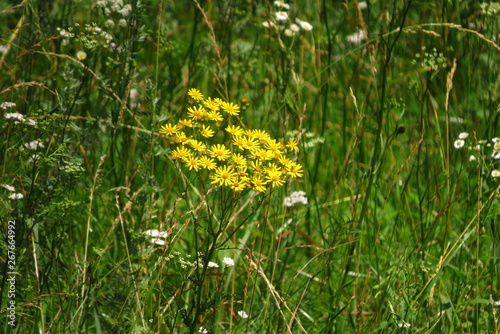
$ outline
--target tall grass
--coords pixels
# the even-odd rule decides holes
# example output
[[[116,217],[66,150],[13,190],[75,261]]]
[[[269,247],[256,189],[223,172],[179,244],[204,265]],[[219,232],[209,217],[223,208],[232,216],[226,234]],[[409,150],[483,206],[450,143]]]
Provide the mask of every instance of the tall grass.
[[[311,32],[302,29],[290,38],[284,30],[262,26],[264,21],[276,22],[277,5],[272,2],[234,1],[25,1],[18,5],[0,0],[0,104],[4,102],[0,119],[0,195],[2,280],[0,299],[4,333],[197,333],[377,333],[499,333],[500,219],[498,163],[499,89],[498,4],[469,1],[366,1],[299,1],[289,3],[287,27],[298,18],[313,25]],[[172,146],[158,131],[163,124],[183,118],[189,105],[187,90],[194,87],[208,95],[247,106],[240,119],[249,128],[265,129],[275,138],[299,138],[298,162],[304,165],[304,176],[263,194],[247,191],[240,195],[212,185],[208,178],[182,167],[170,158]],[[7,221],[16,220],[16,327],[9,325],[7,247]],[[309,203],[284,206],[282,201],[294,191],[305,191]],[[145,231],[155,229],[169,233],[164,245],[153,243]],[[23,115],[25,121],[5,117],[14,111]],[[458,139],[463,132],[469,133],[462,148]],[[234,267],[223,263],[225,257],[235,261]]]

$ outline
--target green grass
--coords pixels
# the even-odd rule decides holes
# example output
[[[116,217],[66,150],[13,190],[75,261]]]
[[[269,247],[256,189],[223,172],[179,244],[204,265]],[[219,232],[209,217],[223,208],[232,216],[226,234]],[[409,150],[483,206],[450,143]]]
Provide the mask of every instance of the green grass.
[[[499,177],[492,177],[499,166],[493,140],[499,137],[499,5],[472,1],[370,1],[362,10],[355,1],[291,1],[287,26],[298,18],[313,24],[313,31],[301,30],[293,37],[261,23],[274,19],[278,7],[271,2],[237,1],[129,1],[119,6],[113,1],[27,1],[16,7],[12,1],[0,2],[0,103],[16,103],[0,111],[0,184],[15,187],[15,192],[0,186],[1,252],[0,316],[4,333],[197,333],[202,326],[211,333],[499,333],[500,233]],[[241,194],[212,185],[206,174],[187,170],[169,157],[173,146],[158,131],[161,125],[184,118],[188,105],[187,91],[194,86],[206,95],[241,104],[244,97],[250,102],[239,118],[249,128],[266,130],[275,138],[300,138],[298,160],[304,167],[304,176],[264,194],[245,191]],[[296,190],[305,192],[309,203],[283,207],[284,198]],[[164,246],[155,244],[142,232],[152,229],[169,232]],[[15,244],[15,267],[8,269],[8,242]],[[16,304],[15,327],[10,325],[8,305],[13,299]],[[360,30],[368,32],[359,44],[347,40]],[[9,297],[11,271],[16,271],[15,297]],[[5,116],[16,111],[26,118],[17,124]],[[469,133],[462,148],[454,148],[462,132]],[[234,268],[223,264],[225,256],[235,260]],[[9,234],[8,221],[15,221],[15,234]],[[86,59],[77,59],[77,51],[86,51]],[[218,263],[219,268],[207,268],[209,261]]]

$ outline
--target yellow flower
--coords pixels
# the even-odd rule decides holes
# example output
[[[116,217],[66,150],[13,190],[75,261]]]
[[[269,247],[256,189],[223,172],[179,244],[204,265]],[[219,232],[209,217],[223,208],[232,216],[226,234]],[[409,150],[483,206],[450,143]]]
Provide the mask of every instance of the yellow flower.
[[[268,160],[272,159],[274,155],[272,151],[262,149],[258,148],[260,149],[255,149],[252,153],[253,155],[256,159],[264,161],[264,160]]]
[[[202,168],[205,168],[209,170],[214,170],[217,166],[217,165],[213,159],[206,156],[202,156],[200,159],[199,163]]]
[[[183,132],[177,132],[175,136],[175,142],[177,143],[181,143],[183,145],[187,144],[187,143],[189,140],[185,133]]]
[[[216,111],[209,111],[207,115],[207,118],[212,121],[221,122],[224,120],[222,114]]]
[[[201,106],[197,107],[199,108],[194,107],[190,108],[188,108],[188,117],[189,117],[196,120],[203,120],[207,113],[207,111]]]
[[[204,97],[202,93],[198,90],[194,88],[192,88],[188,91],[188,95],[192,98],[197,101],[199,101],[203,100]]]
[[[220,161],[224,161],[228,159],[231,155],[231,151],[227,149],[224,145],[219,144],[215,144],[210,150],[210,155],[216,159]]]
[[[174,124],[173,127],[171,123],[168,123],[168,124],[161,126],[159,132],[160,133],[168,135],[172,135],[177,133],[178,131],[179,133],[179,129],[176,124],[175,126]]]
[[[283,166],[287,166],[292,163],[292,160],[291,160],[285,156],[283,155],[279,158],[279,161]]]
[[[244,156],[238,153],[233,153],[232,156],[232,161],[238,166],[246,166],[247,162],[247,161]]]
[[[258,148],[259,144],[257,140],[249,137],[247,137],[244,146],[244,148],[249,150],[253,150],[257,148]]]
[[[279,177],[282,175],[281,172],[269,172],[268,170],[266,177],[267,181],[272,183],[272,186],[275,187],[281,186],[283,185],[285,181]]]
[[[233,138],[233,144],[237,146],[241,149],[243,150],[245,147],[246,142],[246,138],[243,136],[237,136]]]
[[[188,143],[193,149],[199,152],[204,152],[207,148],[207,146],[201,142],[197,140],[191,139],[193,140],[189,140]]]
[[[200,163],[199,159],[193,156],[190,156],[184,159],[186,167],[189,167],[190,170],[195,169],[193,170],[198,171],[200,168]]]
[[[234,136],[242,136],[244,133],[242,129],[239,126],[235,126],[231,125],[227,127],[226,127],[225,131],[229,133]]]
[[[183,146],[179,146],[181,147],[178,147],[172,152],[171,157],[173,159],[186,159],[192,156],[192,152],[190,150]]]
[[[219,103],[218,103],[214,100],[212,100],[209,96],[203,103],[205,107],[213,111],[218,111],[220,108]]]
[[[236,178],[236,174],[230,166],[221,166],[216,169],[215,173],[211,178],[213,179],[212,184],[217,184],[222,185],[229,186],[233,183]]]
[[[299,151],[298,144],[295,140],[291,139],[290,139],[287,144],[286,147],[287,147],[294,151]]]
[[[264,144],[266,142],[271,139],[268,133],[263,130],[253,130],[251,131],[247,131],[247,135],[258,140],[259,140],[260,144]]]
[[[202,125],[202,128],[200,132],[203,137],[208,138],[212,137],[213,136],[215,132],[208,126]]]
[[[231,115],[236,116],[238,115],[240,111],[240,107],[236,104],[228,102],[224,102],[221,104],[221,108],[227,113]]]
[[[178,122],[178,126],[179,128],[188,127],[194,127],[195,125],[192,121],[191,119],[182,119]]]
[[[230,185],[230,188],[236,191],[240,191],[244,190],[247,186],[247,182],[244,180],[236,178]]]
[[[267,141],[265,146],[268,150],[272,151],[275,155],[281,155],[281,150],[283,147],[282,143],[275,141],[277,140],[271,139]]]
[[[253,190],[261,192],[265,192],[266,190],[265,186],[267,183],[267,181],[263,180],[261,176],[259,175],[254,175],[251,180],[250,183],[251,186]]]
[[[249,167],[253,172],[254,174],[258,173],[262,173],[263,172],[263,168],[260,162],[258,161],[251,161],[250,163],[250,167]]]
[[[292,177],[301,177],[303,176],[303,172],[302,167],[300,164],[293,162],[287,166],[286,167],[287,174],[291,176]]]

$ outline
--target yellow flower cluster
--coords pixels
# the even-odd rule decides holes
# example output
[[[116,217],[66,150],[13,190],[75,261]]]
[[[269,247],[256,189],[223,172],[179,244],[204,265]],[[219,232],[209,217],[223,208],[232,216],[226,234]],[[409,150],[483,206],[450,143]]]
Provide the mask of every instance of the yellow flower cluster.
[[[199,90],[193,88],[187,91],[192,103],[187,112],[187,118],[181,119],[175,124],[169,123],[162,126],[159,132],[166,135],[176,147],[172,150],[171,158],[179,160],[190,170],[199,171],[205,169],[209,171],[212,184],[229,187],[235,191],[241,191],[248,188],[264,193],[269,187],[280,187],[290,178],[302,177],[303,173],[303,167],[287,157],[286,153],[299,151],[296,140],[289,140],[286,144],[272,138],[265,130],[247,130],[235,125],[228,125],[227,121],[231,116],[238,117],[240,112],[239,105],[216,98],[205,97]],[[227,139],[225,144],[212,144],[213,138],[220,130],[226,132],[229,136],[219,136]]]

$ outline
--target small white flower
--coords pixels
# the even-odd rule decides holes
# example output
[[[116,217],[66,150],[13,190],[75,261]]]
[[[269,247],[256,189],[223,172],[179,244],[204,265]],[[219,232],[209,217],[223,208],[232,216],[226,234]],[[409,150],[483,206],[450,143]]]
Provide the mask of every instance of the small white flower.
[[[403,323],[399,323],[398,326],[400,328],[410,328],[411,326],[411,324],[404,322]]]
[[[496,137],[491,140],[495,143],[500,142],[500,137]]]
[[[362,9],[366,9],[367,7],[367,3],[366,1],[362,1],[358,3],[359,8]]]
[[[163,245],[161,246],[165,245],[166,242],[162,239],[156,238],[152,238],[151,240],[151,244],[152,243],[159,245]]]
[[[500,159],[500,150],[494,150],[491,156],[491,158],[496,159],[494,160]]]
[[[305,21],[300,21],[299,24],[301,25],[302,29],[306,30],[307,31],[311,31],[313,28],[313,26],[309,23]]]
[[[207,334],[208,332],[208,330],[203,327],[200,327],[198,331],[198,333],[200,333]]]
[[[478,159],[473,155],[472,154],[469,158],[469,161],[475,161]]]
[[[16,103],[10,102],[2,102],[4,103],[0,104],[0,108],[4,109],[5,111],[7,108],[11,108],[16,106]],[[6,116],[5,116],[6,118],[8,117]]]
[[[489,141],[485,140],[480,140],[479,139],[478,144],[485,144]]]
[[[228,257],[223,257],[225,258],[222,261],[226,266],[231,267],[235,265],[234,260]]]
[[[3,184],[0,186],[11,192],[15,192],[16,191],[14,187],[9,185]]]
[[[291,207],[298,203],[303,203],[301,204],[307,205],[308,204],[308,200],[304,191],[296,191],[289,195],[291,196],[285,197],[283,205],[289,207]]]
[[[279,11],[275,13],[276,19],[280,21],[286,21],[288,18],[288,14],[287,12]]]
[[[457,139],[456,141],[455,139],[454,146],[457,150],[458,149],[462,148],[465,144],[465,141],[461,139]]]
[[[495,149],[493,150],[500,150],[500,142],[494,142],[493,148]]]
[[[278,6],[287,10],[291,9],[290,8],[289,4],[285,3],[281,1],[274,1],[274,5]]]
[[[220,266],[216,263],[211,261],[210,260],[207,266],[209,268],[217,268]]]
[[[30,157],[29,162],[31,163],[35,162],[41,159],[41,156],[38,154],[34,154]]]
[[[463,132],[459,134],[459,139],[464,139],[468,138],[469,134],[470,133],[464,132]]]
[[[168,233],[166,232],[160,231],[156,229],[151,229],[153,230],[149,230],[142,232],[145,234],[155,238],[166,238],[168,237]]]
[[[9,199],[22,199],[24,197],[23,194],[19,193],[11,193],[13,194],[9,195]]]
[[[261,24],[266,28],[275,27],[275,26],[274,22],[269,21],[265,21]]]
[[[299,32],[300,31],[300,27],[296,24],[291,24],[290,26],[290,30],[295,33],[295,32]]]
[[[23,115],[19,113],[15,112],[17,113],[8,113],[3,116],[7,119],[19,120],[18,121],[24,122],[26,121]]]
[[[87,56],[86,52],[82,51],[78,51],[76,54],[77,59],[81,60],[85,60],[87,57]]]
[[[356,33],[351,35],[348,35],[346,38],[349,42],[355,44],[359,44],[363,41],[366,40],[367,36],[366,32],[362,30],[361,30]]]
[[[288,27],[284,32],[285,36],[290,37],[294,36],[295,33],[290,29]]]
[[[494,304],[493,302],[494,306],[500,306],[500,300],[498,301],[494,301]]]
[[[244,311],[239,311],[237,312],[240,317],[245,319],[249,317],[247,313]]]
[[[492,170],[491,173],[491,175],[493,178],[500,177],[500,171],[498,170]]]
[[[38,150],[40,148],[45,148],[44,144],[41,142],[37,140],[31,142],[30,143],[24,144],[24,148],[32,150]]]

